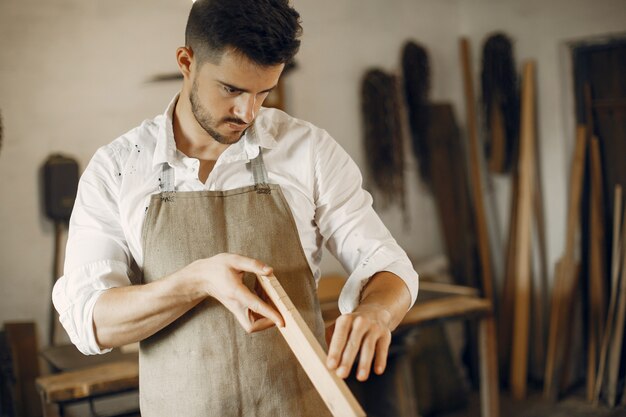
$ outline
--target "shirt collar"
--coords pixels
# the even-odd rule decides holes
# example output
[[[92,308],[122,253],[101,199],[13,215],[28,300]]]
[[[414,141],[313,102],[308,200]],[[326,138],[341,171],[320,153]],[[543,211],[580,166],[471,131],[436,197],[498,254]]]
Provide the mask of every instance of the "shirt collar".
[[[176,146],[174,138],[173,127],[173,115],[175,107],[180,94],[176,94],[167,107],[161,119],[161,123],[159,123],[155,150],[153,157],[153,166],[167,162],[171,165],[174,165],[178,159]]]
[[[271,129],[272,125],[265,108],[261,108],[254,122],[246,131],[243,137],[237,142],[228,147],[219,159],[225,160],[222,162],[232,162],[238,160],[249,160],[258,156],[259,151],[259,147],[270,149],[276,147],[277,143]],[[173,166],[181,164],[182,155],[177,151],[173,129],[173,116],[175,107],[180,95],[176,93],[176,96],[171,100],[162,116],[162,121],[159,125],[159,129],[157,135],[157,141],[153,158],[153,166],[167,162]]]

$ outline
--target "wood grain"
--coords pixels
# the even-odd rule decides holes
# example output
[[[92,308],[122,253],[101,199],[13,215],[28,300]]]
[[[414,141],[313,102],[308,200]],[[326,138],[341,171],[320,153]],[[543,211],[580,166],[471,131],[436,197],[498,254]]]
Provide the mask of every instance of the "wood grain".
[[[550,316],[544,385],[544,396],[549,399],[556,400],[559,394],[559,390],[563,358],[562,354],[568,337],[564,337],[568,321],[567,310],[571,305],[577,278],[578,262],[576,261],[575,248],[580,222],[582,192],[586,147],[586,127],[582,125],[577,127],[576,140],[570,175],[568,204],[567,211],[565,246],[564,253],[556,264],[552,291]]]
[[[595,384],[593,401],[595,405],[599,404],[600,397],[604,380],[609,343],[611,339],[616,314],[619,276],[620,266],[619,262],[621,250],[620,246],[622,206],[622,187],[619,185],[615,186],[614,198],[612,244],[611,267],[611,275],[610,298],[605,327],[605,331],[602,337],[598,369]]]
[[[547,244],[543,197],[540,162],[538,156],[535,160],[535,178],[533,203],[534,231],[536,237],[537,251],[533,252],[538,256],[538,271],[533,276],[533,300],[532,305],[533,327],[532,344],[534,361],[530,369],[536,371],[531,376],[541,380],[543,373],[545,369],[545,363],[547,344],[547,325],[548,309],[547,305],[548,295],[548,273]]]
[[[604,263],[605,245],[603,189],[602,168],[599,141],[597,137],[593,137],[590,142],[590,174],[591,179],[589,220],[590,228],[588,294],[589,309],[588,313],[587,360],[587,377],[586,390],[587,400],[591,402],[594,398],[594,387],[596,378],[600,346],[604,329],[605,295],[605,267]]]
[[[479,341],[480,363],[480,375],[481,417],[495,417],[499,416],[499,395],[498,372],[496,336],[496,327],[494,317],[490,315],[479,321]]]
[[[483,298],[479,298],[462,296],[455,296],[426,301],[420,303],[419,308],[411,308],[399,326],[405,326],[423,323],[434,320],[443,320],[461,317],[467,318],[473,315],[479,315],[490,314],[492,311],[492,305],[490,301]]]
[[[138,388],[139,369],[137,361],[122,361],[88,368],[40,377],[36,381],[38,388],[46,402],[59,402],[86,398],[104,394],[134,389]]]
[[[35,379],[40,373],[39,364],[37,354],[38,344],[36,334],[36,327],[34,322],[5,322],[4,327],[5,335],[11,352],[13,371],[13,375],[15,379],[15,399],[17,415],[27,417],[35,417],[41,415],[41,410],[37,392],[35,388]]]
[[[500,374],[503,381],[507,381],[509,375],[512,334],[513,314],[515,295],[515,271],[517,251],[516,247],[517,235],[517,214],[519,181],[519,177],[517,163],[512,166],[512,177],[510,205],[509,228],[506,256],[504,282],[502,287],[501,306],[499,310],[498,331],[498,346],[499,352]]]
[[[327,355],[282,287],[274,275],[267,276],[257,275],[260,284],[281,314],[285,322],[285,326],[278,328],[316,389],[333,415],[337,417],[364,417],[365,413],[343,380],[337,376],[326,367],[326,361]]]
[[[614,326],[609,348],[608,365],[607,392],[607,402],[612,408],[616,402],[618,380],[624,332],[624,326],[626,322],[626,268],[624,264],[626,257],[626,212],[625,210],[622,219],[622,236],[620,260],[621,268],[617,285],[618,289],[617,298],[617,306]]]
[[[531,272],[531,246],[533,191],[535,180],[535,109],[534,105],[535,99],[534,81],[535,65],[534,61],[527,61],[524,66],[522,81],[522,99],[519,164],[519,189],[517,213],[516,241],[515,294],[511,372],[510,379],[512,396],[516,399],[524,399],[527,394],[527,386],[530,310],[532,285]]]
[[[481,147],[478,140],[478,133],[476,113],[476,101],[473,83],[473,76],[470,45],[468,38],[461,38],[460,43],[460,51],[465,97],[467,127],[469,139],[469,163],[472,198],[474,205],[474,213],[476,226],[481,269],[481,277],[484,296],[493,303],[495,302],[493,290],[493,277],[488,229],[484,201],[481,173]]]

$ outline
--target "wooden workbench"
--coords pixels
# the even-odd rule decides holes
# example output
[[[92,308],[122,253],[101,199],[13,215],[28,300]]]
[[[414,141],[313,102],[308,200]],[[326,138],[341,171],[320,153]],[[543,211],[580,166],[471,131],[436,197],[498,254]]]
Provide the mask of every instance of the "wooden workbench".
[[[476,319],[479,324],[479,336],[480,384],[482,417],[499,417],[499,397],[497,375],[497,363],[495,329],[491,303],[487,300],[475,296],[475,290],[464,287],[452,286],[422,282],[418,301],[401,323],[400,328],[422,325],[447,320],[461,320]],[[41,377],[36,380],[45,411],[44,417],[56,416],[59,411],[62,416],[62,407],[57,412],[57,405],[138,389],[138,364],[136,360],[122,360],[80,369]],[[324,282],[319,288],[319,296],[324,320],[328,325],[339,316],[337,301],[343,283],[338,278]]]

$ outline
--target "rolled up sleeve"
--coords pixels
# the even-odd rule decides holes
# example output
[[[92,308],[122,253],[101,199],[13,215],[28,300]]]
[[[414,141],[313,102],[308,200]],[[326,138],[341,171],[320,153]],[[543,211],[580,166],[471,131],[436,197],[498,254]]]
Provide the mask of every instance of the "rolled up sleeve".
[[[130,285],[130,256],[123,231],[120,225],[117,201],[119,185],[113,174],[118,171],[115,165],[115,156],[111,150],[100,149],[94,156],[81,178],[70,222],[65,256],[64,275],[56,281],[52,294],[53,303],[60,317],[60,321],[72,341],[83,354],[97,354],[109,352],[111,349],[101,349],[96,340],[93,321],[93,311],[98,298],[105,290],[115,287]]]
[[[107,289],[130,284],[127,275],[127,268],[125,264],[120,262],[107,260],[95,262],[75,269],[60,278],[54,286],[52,297],[54,305],[58,312],[60,321],[68,334],[73,344],[85,355],[107,353],[110,349],[101,349],[96,340],[93,324],[93,312],[97,298]]]
[[[316,204],[316,222],[329,250],[350,274],[339,298],[339,308],[342,313],[352,312],[358,305],[362,288],[376,272],[387,271],[395,274],[404,281],[411,296],[411,306],[415,303],[418,291],[418,277],[405,251],[399,246],[372,207],[372,196],[362,188],[362,176],[357,166],[345,151],[328,135],[324,135],[317,143],[314,153]]]

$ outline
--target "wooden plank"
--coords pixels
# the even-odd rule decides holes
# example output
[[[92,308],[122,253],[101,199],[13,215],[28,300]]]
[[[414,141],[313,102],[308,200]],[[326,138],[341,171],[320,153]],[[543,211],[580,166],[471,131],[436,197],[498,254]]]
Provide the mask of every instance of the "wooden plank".
[[[491,301],[473,296],[458,295],[422,301],[418,301],[407,313],[398,327],[403,327],[427,323],[434,321],[441,321],[460,318],[467,318],[478,317],[490,314],[493,312]],[[330,324],[339,317],[340,313],[336,302],[327,302],[320,305],[325,323]]]
[[[468,173],[466,151],[461,139],[453,108],[450,103],[436,103],[428,106],[429,124],[425,138],[430,154],[430,186],[436,206],[441,233],[444,240],[445,254],[448,260],[450,272],[455,283],[477,287],[481,287],[478,271],[478,252],[476,234],[469,185],[466,179]]]
[[[614,327],[609,348],[608,365],[607,399],[608,405],[612,407],[616,404],[617,387],[621,357],[622,348],[624,333],[624,327],[626,319],[626,268],[624,264],[626,257],[626,209],[622,218],[622,227],[621,246],[622,252],[620,257],[621,269],[619,276],[618,283],[617,307]]]
[[[505,269],[505,273],[499,312],[498,329],[498,341],[500,372],[500,376],[503,381],[508,381],[510,365],[510,359],[512,335],[513,311],[515,296],[515,270],[517,251],[516,247],[517,237],[517,215],[519,180],[517,162],[513,166],[510,205],[509,232],[506,256]]]
[[[40,407],[39,398],[35,386],[35,379],[40,373],[39,364],[37,354],[38,344],[36,334],[36,327],[34,322],[5,322],[4,327],[7,342],[11,351],[13,371],[15,376],[15,399],[17,410],[17,415],[25,417],[36,417],[41,415],[42,411]]]
[[[425,301],[415,305],[406,315],[400,325],[401,326],[415,325],[434,320],[443,320],[462,317],[469,317],[473,315],[480,315],[491,314],[492,310],[492,305],[490,301],[483,298],[479,298],[462,296],[455,296]]]
[[[581,261],[572,261],[565,264],[568,272],[564,275],[570,276],[574,283],[568,298],[569,302],[563,304],[562,316],[563,322],[561,332],[560,351],[558,363],[557,372],[559,383],[559,393],[565,392],[572,389],[577,380],[579,371],[584,360],[582,353],[576,350],[574,337],[580,339],[580,343],[583,344],[583,329],[579,328],[580,321],[575,321],[578,319],[582,320],[582,305],[583,293],[582,282],[583,274]]]
[[[49,375],[37,378],[36,383],[39,391],[47,403],[55,403],[86,398],[138,388],[139,380],[139,367],[137,361],[122,361],[78,370]]]
[[[436,292],[441,294],[454,295],[461,295],[473,297],[479,297],[479,291],[475,288],[466,286],[436,282],[426,281],[420,274],[420,291],[432,292]]]
[[[55,233],[53,261],[52,278],[51,286],[54,286],[58,278],[63,274],[62,267],[63,263],[62,244],[62,239],[64,227],[64,223],[60,221],[55,221],[54,226]],[[52,300],[50,299],[48,323],[48,345],[53,346],[56,342],[56,335],[59,333],[57,328],[60,324],[58,314],[52,303]]]
[[[432,279],[437,279],[435,274],[426,276],[420,273],[420,292],[435,292],[444,295],[461,295],[475,297],[479,297],[479,291],[475,288],[462,285],[450,284],[442,282],[432,281]],[[346,275],[336,274],[329,274],[321,277],[319,282],[317,291],[318,299],[321,303],[337,301],[340,295],[342,289],[347,279]]]
[[[494,318],[490,315],[481,319],[479,323],[479,341],[480,363],[480,385],[481,407],[481,417],[499,417],[499,394],[498,371],[497,357],[496,336],[496,327]]]
[[[590,233],[589,256],[589,284],[588,299],[589,303],[588,324],[587,377],[586,390],[587,400],[591,402],[594,398],[594,387],[596,378],[600,345],[604,329],[603,320],[605,308],[605,272],[604,259],[605,247],[603,189],[602,170],[601,158],[598,137],[593,137],[590,142],[590,169],[591,173],[590,208]]]
[[[474,205],[474,209],[481,269],[482,288],[485,297],[493,303],[495,302],[493,290],[493,278],[488,230],[484,202],[481,172],[481,147],[478,141],[477,121],[475,108],[476,102],[473,84],[473,73],[471,63],[471,52],[468,38],[461,38],[460,43],[460,51],[464,85],[467,127],[469,139],[469,161],[471,189]]]
[[[267,276],[257,275],[259,282],[282,316],[286,324],[279,330],[302,366],[306,373],[333,415],[339,417],[365,416],[364,412],[343,380],[327,369],[326,364],[327,355],[274,275]]]
[[[527,381],[529,338],[530,306],[531,294],[531,256],[532,206],[533,197],[535,158],[535,113],[534,102],[535,98],[534,85],[534,77],[535,65],[533,61],[527,61],[524,66],[522,81],[522,99],[520,139],[520,150],[518,166],[519,172],[519,186],[516,248],[517,252],[515,274],[516,280],[513,325],[512,359],[510,381],[513,398],[522,400],[527,394]]]
[[[614,194],[613,227],[612,252],[611,259],[611,285],[609,306],[607,314],[605,330],[602,339],[599,361],[598,372],[596,377],[593,401],[595,405],[599,404],[599,401],[604,381],[605,369],[609,343],[613,330],[614,322],[616,313],[620,265],[619,261],[621,250],[620,246],[622,206],[622,186],[616,185]]]
[[[575,288],[577,265],[575,258],[575,246],[577,234],[579,230],[583,180],[586,146],[586,127],[581,125],[577,127],[576,143],[571,167],[569,187],[569,198],[567,211],[565,249],[555,268],[554,281],[552,291],[545,378],[544,379],[544,396],[549,399],[556,400],[558,395],[562,365],[559,364],[563,359],[561,355],[565,342],[562,335],[568,319],[566,311],[569,306],[568,301],[572,299]]]
[[[534,196],[533,201],[534,232],[536,237],[539,270],[533,276],[533,305],[532,309],[533,323],[532,347],[534,360],[531,369],[535,371],[531,376],[541,379],[545,370],[545,363],[547,343],[546,329],[547,331],[546,319],[548,315],[547,301],[548,293],[548,268],[546,231],[543,198],[543,193],[541,183],[541,171],[538,157],[536,159]]]
[[[556,263],[554,271],[554,282],[552,290],[552,301],[551,305],[548,338],[548,343],[546,355],[546,364],[544,380],[544,397],[551,400],[556,400],[558,396],[558,382],[556,379],[556,369],[559,329],[558,325],[561,305],[559,301],[562,299],[563,287],[563,265],[567,260],[561,257]]]

